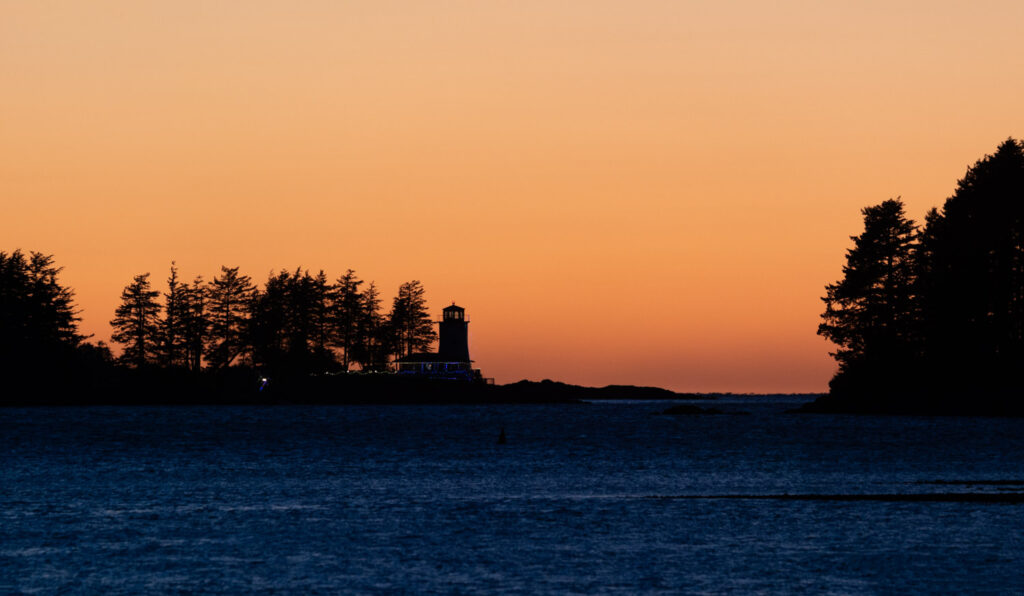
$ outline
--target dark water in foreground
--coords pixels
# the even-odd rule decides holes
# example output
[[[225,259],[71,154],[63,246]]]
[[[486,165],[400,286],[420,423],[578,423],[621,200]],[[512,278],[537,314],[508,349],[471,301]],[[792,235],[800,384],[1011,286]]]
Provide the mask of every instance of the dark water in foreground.
[[[972,501],[974,495],[1024,493],[1024,420],[787,415],[779,412],[794,404],[738,399],[715,407],[751,411],[747,416],[653,417],[666,403],[600,403],[585,405],[517,406],[0,409],[0,593],[288,592],[293,593],[533,593],[824,592],[851,594],[885,592],[1019,592],[1024,590],[1024,503]],[[831,495],[803,500],[737,498],[737,496]],[[903,499],[850,500],[852,495],[905,495]],[[508,445],[495,444],[500,428],[507,428]]]

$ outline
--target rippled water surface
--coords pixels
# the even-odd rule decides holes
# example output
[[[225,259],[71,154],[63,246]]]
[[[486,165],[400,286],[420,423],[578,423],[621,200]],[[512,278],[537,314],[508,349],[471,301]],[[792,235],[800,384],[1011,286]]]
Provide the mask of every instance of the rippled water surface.
[[[652,415],[671,404],[632,402],[539,406],[222,407],[1,409],[0,423],[0,593],[238,593],[630,593],[727,592],[1019,592],[1024,589],[1024,505],[1015,493],[1024,493],[1024,421],[986,418],[839,417],[783,414],[793,401],[738,398],[714,405],[748,415],[672,417]],[[508,444],[495,444],[504,427]]]

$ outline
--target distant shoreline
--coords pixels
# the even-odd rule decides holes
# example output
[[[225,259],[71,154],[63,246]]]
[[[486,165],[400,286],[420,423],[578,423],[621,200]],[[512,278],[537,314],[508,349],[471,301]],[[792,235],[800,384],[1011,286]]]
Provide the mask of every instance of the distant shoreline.
[[[650,386],[616,385],[589,387],[548,380],[538,381],[525,380],[503,385],[498,385],[390,374],[331,374],[272,379],[266,382],[251,370],[237,369],[198,375],[180,371],[117,369],[114,374],[98,379],[83,379],[79,387],[47,388],[26,383],[6,393],[0,401],[2,407],[199,405],[322,405],[567,404],[614,400],[635,401],[672,401],[713,400],[746,395],[727,393],[683,393]]]

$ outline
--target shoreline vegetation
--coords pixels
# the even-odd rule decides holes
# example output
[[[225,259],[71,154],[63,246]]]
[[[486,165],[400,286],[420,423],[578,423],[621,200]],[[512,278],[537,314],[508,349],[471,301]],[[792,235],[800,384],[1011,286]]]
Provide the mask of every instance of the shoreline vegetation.
[[[826,287],[825,307],[818,333],[834,344],[838,371],[829,383],[830,393],[798,410],[811,413],[1024,416],[1024,299],[1024,143],[1009,138],[969,168],[941,209],[931,208],[922,227],[907,217],[899,197],[862,210],[865,228],[847,252],[842,279]]]
[[[236,268],[224,267],[209,283],[198,277],[190,283],[181,282],[173,261],[163,294],[151,286],[148,273],[135,276],[123,291],[112,321],[112,340],[124,348],[118,357],[102,341],[94,343],[78,332],[79,314],[74,304],[74,292],[58,282],[60,271],[49,254],[16,251],[0,254],[0,406],[127,405],[333,404],[578,403],[607,399],[644,400],[713,399],[721,394],[678,393],[661,388],[618,385],[596,388],[545,380],[496,385],[481,377],[470,380],[449,380],[396,372],[395,361],[428,349],[438,337],[426,307],[425,289],[418,280],[401,284],[388,312],[382,312],[380,294],[372,282],[365,286],[351,269],[332,284],[324,273],[299,269],[271,274],[261,289]]]
[[[213,279],[180,280],[173,260],[163,293],[152,287],[149,273],[137,275],[124,288],[111,322],[113,342],[122,346],[118,357],[101,341],[94,343],[78,332],[79,316],[72,291],[57,280],[61,271],[50,254],[0,251],[0,405],[119,404],[400,403],[568,403],[606,399],[681,400],[714,398],[723,394],[683,394],[652,387],[610,386],[598,389],[548,381],[493,385],[481,376],[461,383],[399,374],[395,363],[428,350],[438,338],[428,311],[423,286],[417,279],[400,285],[387,313],[374,282],[364,283],[351,268],[332,283],[325,273],[300,268],[271,273],[261,288],[235,268],[223,267]],[[834,344],[838,370],[829,383],[829,393],[794,411],[807,413],[1024,416],[1024,188],[1024,143],[1011,138],[970,167],[942,208],[929,210],[921,227],[907,217],[899,197],[863,209],[864,232],[852,238],[841,280],[826,286],[819,334]]]
[[[165,293],[152,288],[148,274],[136,275],[123,291],[112,321],[113,340],[124,348],[118,357],[102,341],[93,343],[79,332],[73,291],[59,283],[60,269],[49,254],[16,251],[0,254],[0,406],[139,405],[408,404],[499,404],[580,403],[605,400],[710,400],[733,395],[726,393],[679,393],[662,388],[621,385],[586,387],[548,380],[495,385],[482,377],[469,381],[428,378],[396,372],[394,361],[429,348],[438,337],[426,308],[424,287],[416,280],[401,285],[388,313],[382,312],[380,294],[372,282],[365,286],[351,269],[332,284],[324,273],[299,269],[271,274],[261,289],[236,268],[224,267],[209,283],[198,277],[190,283],[180,282],[176,265],[172,262]]]

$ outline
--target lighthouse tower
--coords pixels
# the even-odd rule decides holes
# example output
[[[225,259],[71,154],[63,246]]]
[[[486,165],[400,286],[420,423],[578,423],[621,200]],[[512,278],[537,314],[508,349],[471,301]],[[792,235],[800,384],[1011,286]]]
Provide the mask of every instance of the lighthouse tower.
[[[465,318],[465,309],[454,304],[443,309],[443,315],[439,327],[439,338],[438,359],[442,361],[470,363],[468,347],[468,322]]]
[[[398,359],[394,363],[395,372],[402,375],[412,375],[421,378],[453,380],[488,383],[493,384],[493,379],[483,379],[480,370],[472,368],[468,347],[468,322],[465,316],[465,309],[454,304],[443,309],[442,321],[439,321],[439,343],[437,352],[411,354]]]

